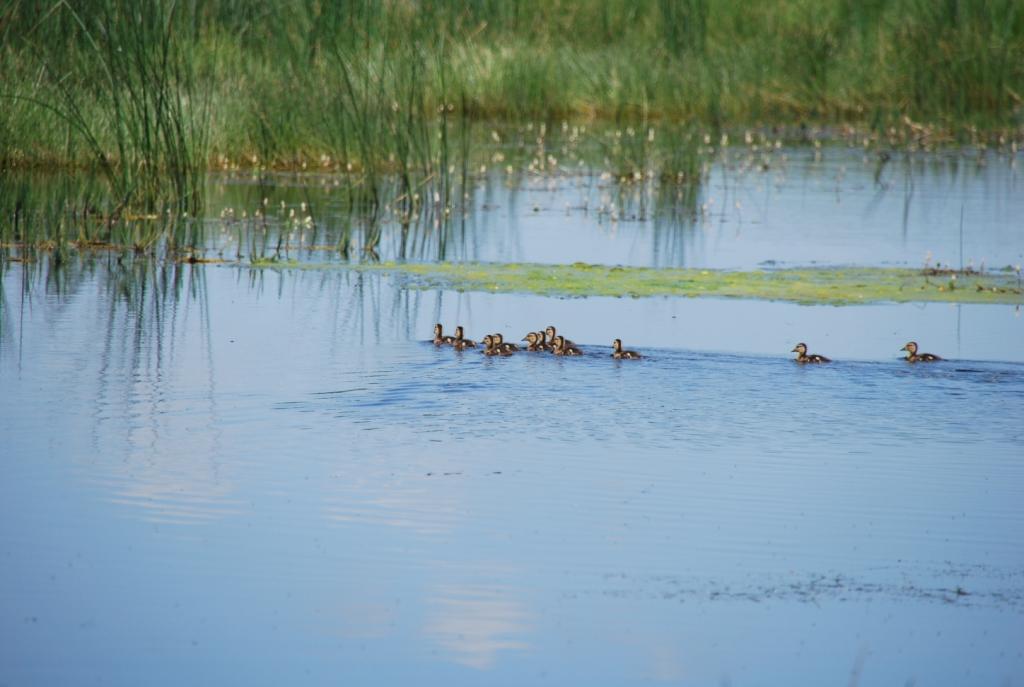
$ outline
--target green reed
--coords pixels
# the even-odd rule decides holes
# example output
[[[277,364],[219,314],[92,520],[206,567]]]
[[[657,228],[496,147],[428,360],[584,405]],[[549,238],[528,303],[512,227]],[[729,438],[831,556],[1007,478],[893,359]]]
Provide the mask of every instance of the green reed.
[[[719,127],[810,122],[873,124],[882,129],[910,120],[963,131],[973,127],[1019,130],[1024,114],[1024,0],[780,0],[752,5],[736,0],[482,0],[478,2],[383,0],[339,3],[223,0],[182,4],[169,0],[82,0],[76,3],[10,0],[0,7],[0,66],[5,76],[0,91],[0,159],[37,163],[91,160],[107,165],[120,193],[152,199],[157,187],[151,169],[170,175],[176,195],[191,199],[193,173],[219,154],[249,164],[300,166],[326,155],[367,175],[359,192],[373,203],[375,168],[400,169],[413,189],[413,171],[430,165],[441,172],[437,117],[514,121],[606,120],[637,125],[641,118]]]

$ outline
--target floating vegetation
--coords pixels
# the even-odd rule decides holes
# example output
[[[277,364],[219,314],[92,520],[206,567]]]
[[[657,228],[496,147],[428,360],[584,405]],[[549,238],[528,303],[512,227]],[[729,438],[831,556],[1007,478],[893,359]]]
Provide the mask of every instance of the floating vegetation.
[[[523,293],[561,297],[646,297],[653,296],[741,298],[792,301],[797,303],[844,305],[880,302],[926,302],[1024,304],[1024,291],[1018,286],[1016,275],[1005,271],[956,275],[940,279],[916,269],[861,267],[837,268],[800,268],[763,271],[732,271],[693,269],[618,267],[577,263],[569,265],[470,263],[403,264],[394,262],[358,265],[314,264],[285,261],[256,260],[249,264],[255,268],[381,271],[401,275],[411,288],[502,293]]]

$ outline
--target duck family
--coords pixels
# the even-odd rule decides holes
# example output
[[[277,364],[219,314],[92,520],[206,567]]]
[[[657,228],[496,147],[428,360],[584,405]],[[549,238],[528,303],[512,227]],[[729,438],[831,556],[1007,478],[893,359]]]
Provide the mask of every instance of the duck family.
[[[554,326],[549,326],[544,329],[527,333],[522,339],[526,343],[525,352],[549,352],[557,356],[582,356],[585,352],[570,340],[559,334]],[[523,350],[518,344],[504,341],[502,333],[492,333],[484,336],[480,341],[483,347],[482,354],[486,356],[509,356]],[[442,323],[434,325],[434,346],[450,345],[457,350],[476,347],[476,343],[464,337],[463,326],[456,326],[454,336],[444,336]],[[638,359],[643,356],[634,351],[623,350],[621,339],[614,339],[611,357],[618,359]]]
[[[558,333],[554,326],[549,326],[542,330],[528,332],[520,341],[526,342],[525,349],[516,344],[504,341],[502,333],[489,334],[480,339],[483,346],[482,354],[488,356],[510,356],[522,350],[529,352],[549,352],[557,356],[580,356],[585,355],[584,351],[573,342]],[[458,351],[477,347],[476,342],[465,338],[463,326],[456,326],[452,336],[444,335],[442,323],[437,323],[434,327],[433,345],[438,346],[450,345]],[[906,353],[905,361],[909,363],[937,362],[944,359],[934,354],[919,352],[918,344],[914,341],[909,341],[900,350]],[[800,342],[790,351],[796,354],[795,362],[799,364],[823,364],[833,361],[824,355],[808,353],[807,343]],[[635,360],[643,357],[639,352],[624,349],[621,339],[615,338],[612,343],[611,358],[618,360]]]

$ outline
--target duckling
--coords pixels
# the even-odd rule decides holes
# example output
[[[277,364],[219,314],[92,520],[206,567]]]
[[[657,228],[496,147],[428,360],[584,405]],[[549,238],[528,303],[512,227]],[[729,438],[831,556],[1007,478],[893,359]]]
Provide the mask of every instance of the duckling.
[[[827,363],[832,361],[825,356],[814,354],[807,355],[807,347],[805,343],[798,343],[791,352],[797,352],[796,362],[801,363]]]
[[[483,338],[482,342],[485,347],[482,354],[489,356],[505,356],[512,355],[513,351],[501,347],[498,340],[500,336],[496,335],[488,335]]]
[[[545,329],[545,333],[548,341],[553,345],[557,337],[558,337],[556,329],[554,326],[549,326]],[[572,340],[565,339],[565,343],[569,346],[575,346],[575,344]]]
[[[583,355],[583,352],[578,348],[570,344],[564,337],[559,335],[555,337],[554,354],[561,356],[578,356]]]
[[[933,362],[943,360],[939,356],[928,353],[918,353],[918,346],[916,342],[911,341],[899,350],[907,352],[906,361],[911,363],[920,362]]]
[[[455,335],[452,344],[457,350],[463,350],[466,348],[475,348],[476,344],[474,341],[464,338],[463,326],[457,326],[455,330]]]
[[[615,359],[639,359],[642,357],[638,352],[627,350],[623,350],[621,339],[615,339],[613,342],[613,350],[612,357]]]
[[[536,333],[538,340],[537,346],[539,351],[553,351],[553,347],[552,343],[548,341],[546,331],[538,331]]]
[[[435,346],[448,345],[452,344],[455,337],[443,335],[442,323],[436,323],[434,329],[434,335],[433,342]]]
[[[539,346],[541,346],[540,342],[541,340],[536,332],[529,332],[522,340],[528,342],[526,349],[528,351],[540,351],[545,350]]]
[[[504,352],[511,353],[521,350],[516,344],[503,342],[503,334],[497,333],[491,336],[494,340],[494,345]]]

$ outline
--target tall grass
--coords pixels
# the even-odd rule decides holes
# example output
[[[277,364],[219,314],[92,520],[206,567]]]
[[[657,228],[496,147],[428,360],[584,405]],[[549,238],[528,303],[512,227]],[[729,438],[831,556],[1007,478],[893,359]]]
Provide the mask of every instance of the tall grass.
[[[41,146],[33,131],[60,137],[61,149],[42,150],[59,162],[87,162],[96,166],[109,183],[116,203],[110,214],[197,213],[202,203],[201,191],[209,157],[209,81],[201,87],[196,76],[194,44],[188,40],[184,13],[173,0],[154,0],[141,4],[125,0],[105,0],[74,5],[64,2],[33,8],[31,3],[12,3],[4,19],[25,29],[14,36],[9,29],[4,35],[4,65],[29,70],[36,78],[7,80],[0,99],[16,108],[6,121],[3,152],[9,163],[27,136],[28,146]],[[50,125],[39,130],[32,125],[40,120]]]
[[[438,168],[445,127],[466,120],[601,120],[636,125],[641,118],[714,127],[799,123],[871,123],[881,128],[909,119],[964,131],[971,127],[1021,130],[1024,116],[1024,0],[779,0],[767,3],[696,0],[364,0],[348,2],[212,0],[208,2],[101,0],[6,0],[0,7],[0,158],[8,162],[91,161],[105,167],[121,193],[153,203],[156,167],[173,177],[176,197],[190,198],[191,177],[209,158],[293,166],[330,156],[332,163],[364,173],[366,201],[374,202],[374,168],[402,172],[411,191],[414,169]]]

